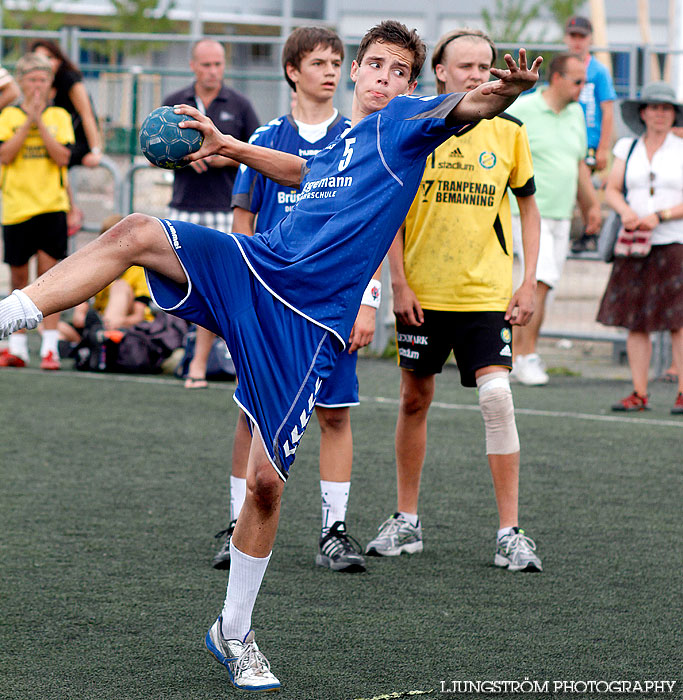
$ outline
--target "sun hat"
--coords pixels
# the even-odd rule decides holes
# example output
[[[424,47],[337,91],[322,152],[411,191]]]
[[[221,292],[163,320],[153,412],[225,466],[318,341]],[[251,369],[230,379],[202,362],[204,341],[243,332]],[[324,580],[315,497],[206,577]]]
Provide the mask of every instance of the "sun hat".
[[[16,62],[15,69],[15,75],[17,80],[21,80],[25,75],[36,70],[41,70],[53,74],[52,66],[48,58],[43,55],[35,53],[28,53],[23,56]]]
[[[641,107],[651,104],[670,104],[674,107],[676,114],[674,126],[679,127],[683,126],[683,105],[677,101],[674,89],[667,82],[653,82],[643,86],[639,99],[623,101],[621,105],[621,114],[624,122],[637,136],[645,132],[645,125],[640,116]]]

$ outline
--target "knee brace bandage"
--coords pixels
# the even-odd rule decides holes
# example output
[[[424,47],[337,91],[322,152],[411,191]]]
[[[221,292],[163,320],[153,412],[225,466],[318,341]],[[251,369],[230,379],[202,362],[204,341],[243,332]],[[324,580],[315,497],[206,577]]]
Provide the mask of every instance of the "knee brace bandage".
[[[480,406],[485,426],[487,454],[512,454],[519,451],[520,447],[515,421],[513,401],[507,371],[497,371],[478,377],[477,382]]]

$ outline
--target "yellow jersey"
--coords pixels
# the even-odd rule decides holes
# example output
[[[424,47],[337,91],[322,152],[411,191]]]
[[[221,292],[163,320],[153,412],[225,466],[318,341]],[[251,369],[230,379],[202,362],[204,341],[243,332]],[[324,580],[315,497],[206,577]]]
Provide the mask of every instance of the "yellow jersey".
[[[137,266],[131,266],[118,278],[125,281],[131,288],[134,300],[144,302],[146,306],[144,320],[149,321],[153,320],[154,316],[149,306],[151,295],[146,280],[144,268]],[[96,294],[94,302],[94,308],[100,314],[104,312],[109,300],[109,295],[110,285]]]
[[[16,157],[11,163],[2,166],[0,177],[0,188],[2,192],[2,225],[21,223],[40,214],[61,211],[68,211],[70,207],[67,190],[67,168],[58,166],[48,154],[42,138],[35,124],[30,130]],[[43,123],[58,142],[65,145],[74,143],[74,133],[71,117],[67,111],[59,107],[48,107],[42,114]],[[26,113],[18,107],[10,106],[0,112],[0,143],[10,139],[27,118]]]
[[[504,113],[491,120],[484,120],[446,141],[428,157],[420,188],[407,215],[404,243],[404,269],[408,283],[424,309],[446,311],[505,311],[512,294],[512,235],[508,185],[516,196],[529,196],[535,193],[532,161],[526,129],[520,121]]]

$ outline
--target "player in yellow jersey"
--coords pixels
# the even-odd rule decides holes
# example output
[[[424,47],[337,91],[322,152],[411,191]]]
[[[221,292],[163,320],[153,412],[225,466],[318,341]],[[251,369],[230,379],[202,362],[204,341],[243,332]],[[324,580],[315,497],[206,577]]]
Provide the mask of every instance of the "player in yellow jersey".
[[[0,162],[2,166],[0,185],[2,192],[2,221],[4,245],[4,260],[10,267],[12,288],[20,288],[28,283],[30,258],[36,255],[38,275],[43,274],[67,254],[67,231],[66,216],[69,209],[66,167],[70,159],[74,136],[71,118],[67,111],[59,107],[47,106],[53,78],[52,68],[48,59],[35,53],[28,53],[17,62],[15,71],[23,96],[20,106],[7,106],[0,113]],[[41,368],[55,371],[60,367],[57,349],[59,314],[54,314],[44,318],[42,327]],[[23,367],[29,360],[27,338],[23,330],[10,335],[8,349],[0,355],[0,367]]]
[[[534,310],[536,264],[541,219],[536,205],[532,162],[526,130],[520,121],[505,114],[478,123],[445,141],[428,159],[421,186],[401,230],[389,252],[401,379],[400,406],[396,432],[398,511],[381,525],[377,536],[366,547],[367,555],[388,556],[422,551],[422,534],[418,511],[419,484],[426,450],[427,415],[434,393],[435,378],[453,349],[464,386],[477,387],[486,433],[486,447],[499,514],[499,527],[494,564],[513,570],[540,571],[542,567],[533,542],[518,526],[519,443],[508,376],[512,363],[512,325],[526,325]],[[469,91],[490,79],[489,72],[496,56],[495,46],[484,33],[466,28],[445,34],[436,45],[432,61],[440,93]],[[522,285],[512,294],[512,239],[508,184],[518,201],[522,219],[525,266]]]

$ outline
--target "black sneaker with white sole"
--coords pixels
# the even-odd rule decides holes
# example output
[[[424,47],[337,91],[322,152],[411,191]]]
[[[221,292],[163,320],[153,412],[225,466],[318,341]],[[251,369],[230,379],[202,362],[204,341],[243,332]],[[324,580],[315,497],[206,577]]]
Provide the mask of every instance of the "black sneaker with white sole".
[[[336,571],[351,573],[357,573],[366,571],[366,564],[362,553],[362,549],[358,542],[347,533],[345,523],[341,521],[337,521],[332,525],[327,533],[319,541],[319,552],[315,559],[317,565]]]
[[[224,541],[222,547],[213,558],[212,562],[212,566],[217,569],[226,570],[230,569],[230,541],[235,528],[236,520],[232,520],[226,529],[216,533],[215,538],[219,538],[224,537]]]

